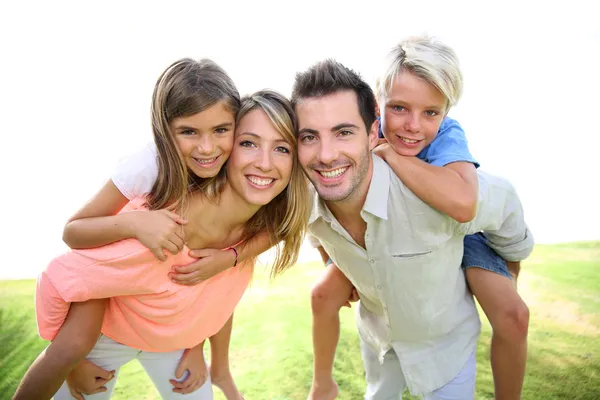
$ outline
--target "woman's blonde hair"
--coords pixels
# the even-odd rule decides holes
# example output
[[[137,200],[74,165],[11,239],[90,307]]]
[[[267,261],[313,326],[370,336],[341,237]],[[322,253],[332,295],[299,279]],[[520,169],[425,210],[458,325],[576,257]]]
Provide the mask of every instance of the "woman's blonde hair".
[[[192,192],[218,190],[225,180],[224,167],[216,177],[202,179],[189,172],[169,128],[170,123],[174,118],[190,116],[205,110],[222,101],[235,116],[240,108],[240,96],[233,82],[223,69],[211,60],[203,59],[198,61],[185,58],[175,62],[166,69],[159,78],[155,86],[152,99],[152,130],[158,153],[158,177],[147,199],[147,203],[150,209],[178,209],[184,206],[187,195]]]
[[[307,179],[298,161],[298,149],[296,137],[297,127],[297,120],[291,104],[287,98],[273,90],[262,90],[243,98],[236,122],[238,123],[250,112],[257,109],[264,111],[275,128],[292,148],[293,163],[289,183],[285,189],[267,205],[263,206],[247,223],[245,227],[244,237],[249,238],[260,232],[268,232],[272,244],[276,245],[276,257],[270,273],[271,277],[278,275],[296,263],[298,255],[307,227],[311,205]]]
[[[419,77],[439,90],[447,98],[447,110],[455,105],[459,101],[463,87],[463,79],[458,59],[453,49],[432,37],[422,36],[410,37],[400,42],[391,50],[385,63],[383,73],[376,81],[376,91],[379,99],[387,99],[395,80],[399,73],[405,70]]]

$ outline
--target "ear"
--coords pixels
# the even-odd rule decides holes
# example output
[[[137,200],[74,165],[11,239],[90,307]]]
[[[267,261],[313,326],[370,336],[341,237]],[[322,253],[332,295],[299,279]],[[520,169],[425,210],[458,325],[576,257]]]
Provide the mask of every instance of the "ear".
[[[379,117],[381,116],[379,104],[376,100],[375,105],[376,116]]]
[[[373,150],[378,144],[379,140],[379,121],[380,120],[376,119],[371,126],[371,127],[368,133],[369,146],[369,150]]]

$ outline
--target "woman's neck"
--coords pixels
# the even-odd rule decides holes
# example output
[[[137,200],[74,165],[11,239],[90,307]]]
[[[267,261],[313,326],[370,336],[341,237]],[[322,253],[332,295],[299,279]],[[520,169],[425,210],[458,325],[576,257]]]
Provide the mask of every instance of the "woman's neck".
[[[203,194],[194,195],[189,201],[186,216],[188,220],[186,227],[186,237],[190,248],[204,247],[223,248],[234,245],[243,239],[244,228],[246,224],[262,206],[250,204],[236,193],[229,184],[225,184],[217,202],[212,202]]]

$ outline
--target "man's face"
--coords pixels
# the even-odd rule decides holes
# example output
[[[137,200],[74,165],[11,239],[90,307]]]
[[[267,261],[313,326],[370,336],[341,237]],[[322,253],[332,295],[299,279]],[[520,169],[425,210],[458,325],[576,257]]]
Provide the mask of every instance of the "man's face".
[[[324,97],[302,99],[296,106],[299,125],[298,144],[298,153],[299,161],[315,187],[320,197],[327,201],[343,201],[356,194],[357,190],[370,172],[371,168],[371,151],[377,143],[377,122],[370,127],[368,133],[360,114],[356,94],[352,91],[341,91]],[[366,195],[368,184],[363,186],[366,191],[359,195]]]
[[[380,99],[382,130],[385,137],[396,153],[405,156],[415,156],[435,139],[441,124],[447,112],[447,101],[445,97],[438,89],[419,77],[408,71],[401,71],[394,81],[390,92],[386,99]]]

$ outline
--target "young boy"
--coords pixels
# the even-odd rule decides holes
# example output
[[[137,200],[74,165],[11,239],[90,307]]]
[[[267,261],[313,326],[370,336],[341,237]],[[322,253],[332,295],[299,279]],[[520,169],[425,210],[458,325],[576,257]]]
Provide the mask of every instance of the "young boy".
[[[376,94],[380,110],[380,136],[385,137],[384,143],[375,149],[375,153],[387,162],[400,179],[422,200],[434,208],[460,222],[469,222],[475,216],[478,191],[477,163],[469,152],[464,132],[458,123],[445,115],[459,100],[462,90],[462,78],[456,54],[447,46],[428,37],[415,37],[400,42],[389,55],[384,72],[377,83]],[[489,246],[483,232],[465,237],[463,265],[467,281],[492,326],[491,362],[495,384],[495,399],[520,399],[527,353],[528,308],[518,294],[515,286],[520,260],[503,260]],[[339,334],[339,310],[352,297],[353,285],[328,258],[321,246],[321,253],[327,265],[326,273],[313,289],[311,302],[313,313],[314,377],[308,400],[329,400],[337,397],[338,389],[332,376],[333,362]]]

